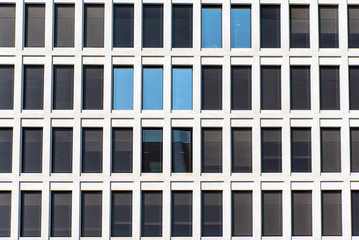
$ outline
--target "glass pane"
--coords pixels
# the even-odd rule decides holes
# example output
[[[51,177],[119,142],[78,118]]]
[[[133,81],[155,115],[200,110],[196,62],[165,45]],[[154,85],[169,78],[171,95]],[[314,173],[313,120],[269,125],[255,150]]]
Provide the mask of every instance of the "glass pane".
[[[311,129],[309,128],[292,128],[291,131],[291,143],[292,143],[291,147],[292,163],[291,161],[292,172],[311,172]]]
[[[21,191],[21,220],[20,237],[41,237],[41,192],[35,191]]]
[[[352,232],[352,236],[359,236],[359,191],[357,190],[352,190],[351,193],[351,214]]]
[[[129,128],[128,129],[124,128],[113,128],[112,133],[112,172],[117,173],[131,173],[132,171],[133,146],[133,130]]]
[[[282,136],[281,129],[279,128],[262,128],[262,171],[263,173],[268,172],[282,172],[282,139],[281,141]]]
[[[84,7],[84,47],[104,47],[104,5],[100,4],[85,4]]]
[[[54,40],[54,46],[57,47],[74,47],[74,27],[75,23],[74,22],[75,6],[72,4],[55,4],[55,24],[54,29],[55,27]]]
[[[0,66],[0,87],[1,85],[0,92],[0,109],[3,110],[9,110],[13,109],[14,88],[14,66]]]
[[[350,106],[350,110],[359,110],[359,67],[355,66],[349,66],[349,88]]]
[[[23,137],[22,148],[22,173],[41,173],[42,171],[42,144],[43,132],[42,128],[23,128],[22,137]]]
[[[173,128],[175,129],[172,129],[172,172],[192,172],[192,129],[177,128],[177,129]]]
[[[11,225],[11,192],[9,191],[1,191],[0,194],[0,213],[1,211],[0,218],[0,237],[10,237]]]
[[[220,66],[203,66],[202,69],[202,110],[222,110],[222,67]]]
[[[82,173],[102,173],[102,169],[103,147],[103,130],[98,128],[83,128],[82,131]]]
[[[262,236],[282,236],[282,200],[282,191],[262,191]]]
[[[233,191],[232,194],[232,236],[252,236],[252,230],[253,228],[252,223],[253,219],[252,192],[250,191]]]
[[[237,172],[248,173],[252,172],[252,129],[250,128],[232,128],[232,172]]]
[[[310,67],[308,66],[291,66],[290,70],[291,82],[291,110],[310,110],[311,108],[311,102],[310,71]]]
[[[349,6],[348,4],[348,42],[349,48],[359,48],[359,7],[357,6]]]
[[[71,229],[72,209],[72,193],[67,191],[53,191],[51,194],[51,237],[71,237]]]
[[[23,101],[23,109],[28,110],[42,110],[43,108],[43,96],[44,88],[43,90],[44,82],[44,67],[42,66],[31,66],[27,65],[25,66],[24,67],[24,78]]]
[[[131,48],[133,47],[134,35],[134,9],[133,5],[114,5],[114,12],[113,41],[113,46],[116,47],[126,47]]]
[[[221,173],[222,171],[222,129],[218,128],[202,128],[202,173]]]
[[[312,192],[310,191],[292,191],[292,235],[295,236],[311,236],[312,234]]]
[[[222,23],[221,10],[221,6],[203,6],[202,9],[202,33],[201,31],[202,39],[202,48],[221,48],[222,31],[221,28]]]
[[[81,213],[81,237],[102,237],[102,192],[98,191],[83,191],[81,195],[82,204]]]
[[[202,232],[201,237],[219,236],[217,237],[223,236],[223,220],[222,191],[202,191],[202,229],[201,227]]]
[[[279,66],[262,66],[261,69],[261,109],[264,110],[280,110],[281,108],[281,67]]]
[[[112,191],[112,197],[111,220],[111,237],[132,237],[132,192],[128,191]]]
[[[0,7],[0,47],[15,47],[15,4],[1,4]]]
[[[45,4],[25,4],[25,47],[44,47],[45,37]]]
[[[175,48],[192,48],[192,28],[193,22],[192,24],[193,18],[192,16],[193,12],[192,5],[173,5],[172,10],[172,47]]]
[[[232,66],[231,71],[231,104],[232,110],[251,110],[252,106],[251,97],[252,99],[251,88],[251,84],[252,84],[251,80],[252,76],[251,72],[252,70],[250,66]]]
[[[163,6],[161,5],[143,5],[142,12],[143,10],[143,47],[153,47],[162,48],[163,46]]]
[[[232,6],[231,11],[231,48],[250,48],[251,46],[251,11],[250,7],[240,6]]]
[[[74,83],[74,67],[72,66],[54,66],[53,81],[53,89],[54,87],[53,94],[53,109],[60,110],[72,110],[73,108]]]
[[[309,33],[310,29],[309,16],[309,6],[304,6],[299,5],[295,6],[290,6],[290,47],[293,48],[309,48],[310,46],[310,42]]]
[[[172,71],[172,109],[175,110],[192,110],[192,68],[173,68]]]
[[[322,191],[322,235],[325,236],[342,236],[342,208],[341,204],[342,200],[341,195],[341,191]]]
[[[351,172],[359,172],[359,128],[350,128],[350,147],[351,165]]]
[[[12,151],[13,129],[11,128],[0,128],[0,173],[11,173],[12,171]]]
[[[329,6],[323,6],[319,5],[319,47],[322,48],[338,48],[339,43],[338,38],[338,6],[333,5]]]
[[[280,6],[278,5],[261,5],[260,10],[261,19],[260,23],[261,37],[261,47],[264,48],[280,48],[281,46],[281,27],[280,10]]]
[[[192,237],[192,214],[193,216],[192,207],[192,191],[172,191],[172,211],[171,216],[172,214],[171,235],[173,237]]]
[[[72,128],[53,128],[52,135],[52,173],[72,173],[72,167],[73,145],[73,132]]]
[[[142,219],[141,224],[141,237],[162,237],[162,191],[142,191],[142,204],[141,215]]]
[[[84,66],[83,69],[83,109],[86,110],[102,110],[103,108],[103,66]]]
[[[114,81],[113,92],[114,90],[113,97],[113,109],[116,110],[132,110],[133,108],[133,68],[125,68],[118,67],[114,68]]]
[[[321,128],[321,172],[340,172],[341,170],[341,165],[340,134],[340,129],[338,128]]]
[[[324,66],[320,67],[320,104],[321,110],[339,110],[340,108],[340,100],[339,79],[339,67],[332,67],[334,66],[326,67],[322,67]]]
[[[142,172],[162,173],[162,161],[163,136],[162,129],[143,129],[142,132]]]
[[[162,68],[143,68],[143,91],[142,95],[143,99],[142,106],[143,110],[162,110],[162,80],[163,72]]]

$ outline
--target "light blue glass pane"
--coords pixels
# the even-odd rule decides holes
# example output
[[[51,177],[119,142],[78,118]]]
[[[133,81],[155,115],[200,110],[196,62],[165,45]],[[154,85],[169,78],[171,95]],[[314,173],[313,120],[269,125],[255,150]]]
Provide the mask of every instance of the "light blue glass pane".
[[[173,142],[188,143],[190,143],[190,132],[188,129],[187,131],[183,130],[173,130],[173,137],[172,135]]]
[[[147,130],[143,130],[143,142],[162,142],[163,135],[162,133],[162,129],[145,129]]]
[[[113,102],[113,109],[116,110],[132,110],[133,108],[133,69],[131,68],[114,68],[114,73]]]
[[[234,48],[250,48],[250,43],[251,39],[250,32],[250,9],[248,8],[232,8],[231,11],[231,47]]]
[[[191,110],[192,108],[192,69],[176,68],[172,70],[172,109],[175,110]]]
[[[143,71],[143,100],[142,105],[144,110],[162,110],[162,68],[144,68]]]
[[[221,48],[221,8],[202,8],[202,48]]]

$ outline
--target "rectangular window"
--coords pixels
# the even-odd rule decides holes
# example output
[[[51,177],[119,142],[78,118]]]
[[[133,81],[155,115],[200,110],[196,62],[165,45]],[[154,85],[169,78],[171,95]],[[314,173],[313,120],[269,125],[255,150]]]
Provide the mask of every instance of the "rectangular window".
[[[292,235],[295,236],[312,236],[312,192],[310,191],[292,191]]]
[[[132,173],[133,149],[133,128],[113,128],[112,131],[112,173]]]
[[[291,160],[292,158],[291,165],[291,172],[311,172],[311,129],[309,128],[292,128],[291,131]]]
[[[192,129],[186,128],[173,128],[172,131],[172,172],[178,173],[179,172],[192,172]]]
[[[52,191],[51,194],[51,237],[71,237],[72,209],[72,193],[69,191]]]
[[[281,32],[280,5],[261,5],[260,8],[260,33],[261,48],[280,48],[281,46]]]
[[[53,128],[52,131],[52,173],[72,173],[72,167],[73,145],[73,128]]]
[[[153,48],[162,48],[163,46],[163,5],[146,5],[144,4],[142,9],[143,13],[143,32],[142,30],[143,38],[143,46],[144,48],[148,47]]]
[[[350,128],[350,147],[351,165],[351,172],[359,172],[359,128]]]
[[[262,173],[267,173],[282,172],[282,137],[281,128],[262,128],[262,135],[261,133],[262,141],[262,147],[261,145],[262,153]]]
[[[282,236],[283,215],[282,212],[282,191],[262,191],[262,236]]]
[[[83,67],[83,109],[86,110],[102,110],[103,108],[103,85],[104,87],[103,78],[104,73],[103,69],[103,66],[90,66],[88,65]]]
[[[0,47],[15,47],[15,4],[1,4],[0,7]]]
[[[175,48],[192,48],[192,42],[193,22],[193,9],[192,5],[172,5],[172,47]]]
[[[13,147],[12,149],[13,137],[13,129],[11,128],[0,128],[0,173],[11,173],[12,171],[12,153]],[[0,223],[0,227],[1,229],[1,225]]]
[[[41,201],[42,197],[40,191],[21,191],[21,220],[20,233],[20,237],[41,237]]]
[[[192,68],[184,67],[174,67],[172,70],[172,109],[175,110],[192,110]]]
[[[281,67],[279,66],[262,66],[261,69],[261,109],[264,110],[281,110]]]
[[[82,191],[81,194],[81,237],[102,237],[102,191]]]
[[[39,65],[35,66],[36,65],[25,65],[24,68],[24,75],[23,98],[23,109],[26,110],[42,110],[43,108],[43,103],[44,81],[44,67]]]
[[[163,141],[163,130],[159,128],[155,128],[151,129],[143,129],[142,132],[142,172],[146,173],[147,172],[157,173],[161,173],[162,171]]]
[[[222,110],[222,66],[203,66],[202,69],[202,110]]]
[[[359,67],[355,66],[349,66],[349,90],[350,106],[350,110],[359,110]]]
[[[232,128],[232,172],[243,173],[251,173],[252,171],[252,129],[250,128]]]
[[[163,79],[162,81],[163,75],[163,69],[160,67],[144,67],[143,70],[143,77],[142,102],[143,100],[142,105],[143,110],[162,110],[163,106],[162,100],[162,96],[163,90],[162,92]]]
[[[251,66],[232,66],[231,69],[231,106],[232,110],[251,110],[252,106],[251,97],[252,99],[251,88],[252,83],[251,80],[252,76],[251,72],[252,72]]]
[[[232,5],[230,14],[231,16],[231,48],[250,48],[251,46],[251,10],[250,6],[244,6]]]
[[[290,8],[290,47],[293,48],[309,48],[310,46],[310,31],[309,10],[309,6],[307,5],[291,5]]]
[[[222,46],[222,18],[221,13],[222,9],[221,6],[211,5],[213,6],[202,6],[202,30],[201,34],[202,38],[202,48],[221,48]]]
[[[354,5],[348,5],[348,47],[351,48],[359,48],[359,7]]]
[[[172,214],[171,221],[172,221],[171,228],[171,237],[192,237],[192,218],[193,214],[192,209],[192,191],[172,191],[172,206],[171,216]]]
[[[45,41],[45,4],[25,4],[25,47],[44,47]]]
[[[253,218],[252,191],[232,191],[232,236],[252,236],[252,232],[253,226],[252,227]]]
[[[116,47],[123,47],[132,48],[134,43],[134,5],[116,4],[114,6],[113,39],[113,46]]]
[[[290,68],[291,86],[291,110],[310,110],[311,108],[311,92],[310,67],[308,66],[291,66]]]
[[[112,198],[111,205],[112,203],[111,212],[111,237],[132,237],[132,191],[112,191]]]
[[[104,47],[104,5],[102,4],[85,4],[84,7],[84,47]]]
[[[336,5],[319,5],[319,47],[322,48],[338,48],[339,44],[338,35],[338,6]]]
[[[216,236],[220,237],[223,236],[223,202],[222,191],[202,191],[202,225],[201,230],[202,232],[201,237],[211,237]]]
[[[339,110],[340,108],[340,102],[339,71],[339,67],[333,66],[321,66],[320,69],[320,109],[323,110]]]
[[[103,128],[83,128],[82,131],[82,173],[102,173],[103,151]]]
[[[333,191],[334,190],[330,190],[328,191],[322,191],[322,236],[342,236],[342,206],[341,201],[342,203],[341,191],[337,190]]]
[[[9,110],[13,109],[14,89],[14,66],[7,65],[3,65],[1,66],[0,67],[0,87],[1,85],[0,92],[0,110]]]
[[[340,128],[321,128],[321,172],[340,172],[341,170],[341,159]]]
[[[142,191],[142,197],[141,220],[141,237],[162,237],[162,191]]]
[[[72,66],[56,65],[55,67],[54,65],[53,82],[53,109],[56,110],[72,110],[73,108],[74,83],[74,66]]]
[[[41,173],[42,171],[42,144],[43,132],[42,128],[23,128],[22,135],[22,173]]]
[[[11,225],[11,192],[9,191],[1,191],[0,194],[0,213],[1,211],[0,218],[0,237],[10,237]]]
[[[75,5],[73,4],[55,4],[55,9],[54,40],[54,47],[74,47],[74,39],[75,17]]]
[[[357,190],[352,190],[351,193],[351,214],[352,232],[352,236],[359,236],[359,191]]]
[[[133,110],[133,67],[114,67],[114,71],[113,76],[114,80],[113,85],[113,109],[116,110]]]
[[[221,173],[222,171],[222,129],[220,128],[202,128],[202,173]]]

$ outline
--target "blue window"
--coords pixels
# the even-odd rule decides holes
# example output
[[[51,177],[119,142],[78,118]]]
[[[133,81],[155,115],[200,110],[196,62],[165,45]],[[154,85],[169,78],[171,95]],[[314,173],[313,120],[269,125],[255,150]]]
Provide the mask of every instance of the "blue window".
[[[172,73],[172,109],[175,110],[192,110],[192,69],[190,68],[173,68]]]
[[[113,109],[116,110],[132,110],[133,108],[133,68],[124,68],[116,67],[118,68],[114,68],[114,81],[113,92]]]
[[[150,67],[152,68],[143,68],[143,93],[142,95],[143,99],[142,104],[143,110],[162,110],[162,68],[156,68]]]
[[[250,27],[251,29],[250,12],[250,7],[236,6],[235,6],[231,8],[231,48],[250,48],[251,46],[251,34]]]
[[[219,6],[209,6],[211,7],[205,6],[207,7],[202,7],[202,48],[221,48],[221,23],[222,25],[221,16],[221,7]]]

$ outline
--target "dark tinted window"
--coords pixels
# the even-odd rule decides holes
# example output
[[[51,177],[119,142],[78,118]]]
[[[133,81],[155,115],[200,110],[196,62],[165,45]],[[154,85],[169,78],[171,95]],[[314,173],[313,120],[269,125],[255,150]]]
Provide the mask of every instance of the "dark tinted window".
[[[112,172],[117,173],[131,173],[132,171],[133,146],[133,130],[129,128],[113,128],[112,133]]]
[[[163,142],[163,133],[162,129],[143,129],[142,132],[142,172],[149,172],[158,173],[162,172],[162,160],[163,152],[162,154]]]
[[[261,109],[264,110],[280,110],[281,108],[281,67],[279,66],[262,66],[261,69]]]
[[[248,128],[232,128],[232,172],[245,172],[249,173],[252,172],[252,129]]]
[[[44,88],[43,90],[44,82],[44,67],[42,66],[34,66],[26,65],[28,66],[24,66],[24,76],[23,99],[23,109],[30,110],[42,110],[43,108],[43,96]]]
[[[54,87],[53,94],[53,109],[58,110],[73,109],[74,81],[74,67],[72,66],[54,66],[53,81],[53,89]]]
[[[251,67],[249,66],[232,66],[231,71],[231,104],[232,110],[250,110],[251,108],[251,100],[252,96],[251,91]]]
[[[291,82],[291,110],[310,110],[311,108],[311,100],[310,71],[310,67],[308,66],[291,66],[290,70]]]
[[[20,237],[41,237],[41,192],[37,191],[21,191],[21,220],[20,233]]]
[[[172,208],[171,215],[172,213],[171,222],[172,220],[171,229],[171,237],[192,237],[192,214],[193,216],[192,207],[192,191],[172,191]]]
[[[309,34],[310,30],[309,13],[309,6],[301,5],[297,5],[293,6],[290,6],[290,47],[293,48],[309,48],[310,46],[310,39]]]
[[[292,191],[292,235],[295,236],[311,236],[312,234],[312,192],[310,191]]]
[[[280,5],[261,5],[260,9],[260,13],[261,43],[261,47],[264,48],[280,48],[281,46],[281,34]]]
[[[83,109],[86,110],[102,110],[103,108],[103,66],[84,66],[83,71]]]
[[[73,132],[72,128],[53,128],[52,133],[52,173],[72,173],[72,167],[73,145]]]
[[[202,131],[202,172],[205,173],[221,173],[222,171],[222,129],[218,128],[203,128]]]
[[[222,108],[222,67],[220,66],[203,66],[202,69],[202,110],[221,110]]]
[[[351,165],[351,171],[354,172],[359,172],[359,128],[350,128],[350,147]]]
[[[349,66],[349,85],[350,103],[350,110],[359,110],[359,67],[355,66]]]
[[[262,236],[282,236],[282,227],[283,223],[282,218],[283,218],[282,211],[282,191],[262,191]]]
[[[45,39],[45,5],[43,4],[25,4],[25,47],[44,47]]]
[[[339,43],[338,38],[338,6],[332,5],[324,6],[320,6],[319,4],[319,47],[322,48],[338,48]]]
[[[324,172],[340,172],[341,170],[341,166],[340,133],[340,129],[338,128],[321,128],[321,171]]]
[[[22,137],[23,138],[22,143],[22,173],[41,173],[42,171],[42,144],[43,132],[42,128],[23,128]]]
[[[141,218],[141,237],[162,237],[162,191],[142,191],[142,206],[141,213],[142,211]]]
[[[143,5],[143,32],[142,30],[143,36],[143,47],[153,47],[162,48],[163,46],[163,6],[161,5]]]
[[[348,42],[349,48],[359,48],[359,7],[357,6],[352,6],[348,5]]]
[[[292,128],[291,131],[291,159],[292,157],[291,166],[292,172],[311,172],[311,129],[309,128]]]
[[[13,109],[14,88],[14,66],[0,66],[0,86],[1,84],[0,93],[0,109],[3,110],[8,110]]]
[[[202,229],[201,227],[202,233],[202,237],[217,236],[219,237],[223,235],[223,210],[222,201],[223,203],[222,191],[202,191]]]
[[[104,47],[104,5],[100,4],[85,4],[84,7],[84,47]]]
[[[325,236],[341,236],[342,234],[342,204],[341,191],[336,191],[330,190],[332,191],[322,191],[322,235]]]
[[[11,223],[11,192],[9,191],[1,191],[0,194],[0,213],[1,211],[0,218],[0,237],[10,237]]]
[[[192,17],[193,12],[192,5],[173,5],[172,10],[172,47],[175,48],[192,48],[192,37],[193,15]]]
[[[128,191],[112,191],[112,197],[111,220],[111,237],[132,237],[132,192]]]
[[[11,173],[12,169],[12,146],[13,132],[12,128],[0,128],[0,173]]]
[[[54,36],[54,46],[57,47],[74,47],[74,31],[75,21],[74,23],[75,6],[72,4],[55,4],[55,22],[54,27],[55,31]]]
[[[68,191],[52,191],[51,194],[51,237],[71,237],[71,229],[72,209],[72,193]]]
[[[83,191],[81,195],[81,237],[102,237],[102,192],[98,191]]]
[[[133,47],[134,35],[134,6],[132,5],[114,5],[114,14],[113,37],[113,46],[116,47]]]
[[[232,194],[232,236],[252,236],[252,232],[253,226],[252,227],[253,216],[252,195],[252,191],[233,191]]]
[[[339,67],[332,66],[328,67],[320,67],[320,106],[321,110],[338,110],[340,109],[339,76]]]
[[[15,45],[15,4],[1,4],[0,7],[0,47],[14,47]]]
[[[179,128],[176,128],[172,129],[172,172],[192,172],[192,129]]]
[[[262,141],[262,147],[261,145],[262,153],[262,172],[281,172],[282,170],[282,139],[281,141],[282,136],[281,129],[279,128],[262,128],[262,135],[261,133]]]
[[[103,130],[99,128],[83,128],[82,131],[82,173],[101,173],[102,171],[103,146]]]
[[[355,236],[359,236],[359,191],[357,190],[352,190],[351,193],[351,211],[352,235]]]

